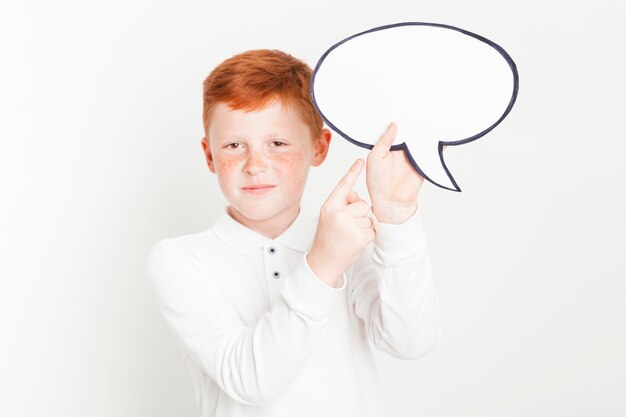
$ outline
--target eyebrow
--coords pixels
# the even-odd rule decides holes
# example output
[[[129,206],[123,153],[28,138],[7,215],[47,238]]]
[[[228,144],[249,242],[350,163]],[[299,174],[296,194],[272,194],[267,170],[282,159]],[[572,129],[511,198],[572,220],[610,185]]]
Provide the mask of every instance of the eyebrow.
[[[266,139],[273,139],[278,138],[283,139],[288,137],[289,135],[282,133],[284,134],[282,134],[274,132],[267,135],[266,134]]]
[[[227,135],[222,135],[216,136],[216,140],[219,142],[225,142],[236,141],[238,142],[245,141],[245,138],[241,136],[235,135],[225,134]]]

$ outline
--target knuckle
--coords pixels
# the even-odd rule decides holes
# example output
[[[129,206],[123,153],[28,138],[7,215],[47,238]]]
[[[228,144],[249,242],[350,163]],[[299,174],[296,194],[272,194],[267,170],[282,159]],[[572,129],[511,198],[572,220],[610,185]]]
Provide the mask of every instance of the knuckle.
[[[358,207],[359,213],[364,216],[365,215],[369,212],[369,208],[368,204],[364,201],[360,201],[362,202],[359,202]]]

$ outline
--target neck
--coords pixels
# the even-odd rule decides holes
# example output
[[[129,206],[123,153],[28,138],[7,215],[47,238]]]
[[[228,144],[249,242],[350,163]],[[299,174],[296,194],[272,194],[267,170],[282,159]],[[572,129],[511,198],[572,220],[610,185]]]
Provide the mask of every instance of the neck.
[[[274,239],[282,234],[293,222],[299,213],[300,209],[299,204],[298,204],[285,210],[270,218],[258,220],[248,218],[231,206],[228,206],[227,211],[232,218],[241,224],[254,231],[271,239]]]

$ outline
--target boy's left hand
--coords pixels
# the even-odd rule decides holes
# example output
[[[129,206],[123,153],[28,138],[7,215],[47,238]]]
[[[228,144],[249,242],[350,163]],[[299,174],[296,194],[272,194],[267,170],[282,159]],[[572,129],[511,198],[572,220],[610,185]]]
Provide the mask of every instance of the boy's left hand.
[[[367,158],[366,181],[372,205],[372,211],[378,221],[384,223],[400,224],[412,216],[417,209],[417,197],[424,180],[416,171],[408,161],[403,151],[389,151],[394,141],[397,133],[397,127],[395,123],[391,123],[369,154]]]

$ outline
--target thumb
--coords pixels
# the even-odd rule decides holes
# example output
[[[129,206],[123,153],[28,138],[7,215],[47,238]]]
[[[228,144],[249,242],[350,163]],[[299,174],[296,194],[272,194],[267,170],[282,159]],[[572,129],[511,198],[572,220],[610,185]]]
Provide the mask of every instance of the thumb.
[[[364,164],[363,159],[359,158],[352,165],[348,171],[335,187],[328,197],[327,201],[335,201],[345,205],[348,200],[353,187],[357,179],[363,168]]]

